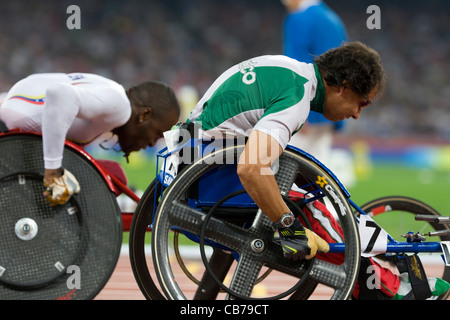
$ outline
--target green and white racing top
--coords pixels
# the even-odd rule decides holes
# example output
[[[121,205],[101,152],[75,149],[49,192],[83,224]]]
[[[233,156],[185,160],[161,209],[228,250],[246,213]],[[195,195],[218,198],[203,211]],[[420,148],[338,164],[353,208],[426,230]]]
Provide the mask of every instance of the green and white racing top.
[[[203,137],[248,136],[253,129],[263,132],[271,136],[279,142],[283,149],[286,147],[292,135],[300,129],[306,120],[310,110],[323,113],[325,97],[325,90],[320,74],[316,65],[303,63],[285,56],[278,55],[274,56],[268,55],[250,59],[234,66],[227,70],[213,83],[191,113],[188,121],[197,123],[201,125]]]

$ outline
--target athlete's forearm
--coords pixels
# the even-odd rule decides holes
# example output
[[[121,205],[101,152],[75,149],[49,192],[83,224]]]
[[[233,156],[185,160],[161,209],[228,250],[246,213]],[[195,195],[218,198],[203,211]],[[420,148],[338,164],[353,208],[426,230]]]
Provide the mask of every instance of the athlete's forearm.
[[[42,119],[43,150],[44,152],[44,163],[45,169],[57,169],[61,167],[62,163],[63,153],[66,136],[69,129],[77,115],[79,107],[78,98],[72,87],[67,84],[54,84],[46,90],[46,99]]]
[[[267,135],[258,131],[254,131],[250,136],[245,149],[241,155],[238,166],[238,174],[242,184],[249,195],[258,206],[269,218],[273,222],[278,221],[282,215],[290,211],[282,198],[275,178],[270,168],[273,162],[277,160],[282,151],[282,149],[274,139]],[[277,146],[275,154],[271,154],[272,147],[274,142]]]

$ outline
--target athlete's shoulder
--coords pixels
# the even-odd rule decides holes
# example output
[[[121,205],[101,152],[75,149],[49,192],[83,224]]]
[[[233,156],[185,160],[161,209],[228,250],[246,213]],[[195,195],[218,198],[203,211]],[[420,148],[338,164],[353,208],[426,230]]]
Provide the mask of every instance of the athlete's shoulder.
[[[273,67],[288,68],[294,70],[300,70],[303,68],[308,68],[307,63],[299,61],[285,55],[262,55],[264,56],[259,56],[245,61],[238,65],[242,68],[255,67]]]
[[[116,82],[104,76],[96,74],[90,73],[83,73],[77,72],[75,73],[70,73],[66,74],[68,78],[72,81],[83,81],[83,80],[91,82],[97,82],[102,83],[100,82],[110,83],[108,82],[116,83]]]
[[[37,73],[28,75],[24,80],[34,80],[41,79],[47,82],[56,82],[73,84],[76,83],[109,83],[114,84],[116,82],[103,76],[95,74],[89,73],[73,72],[75,73],[58,73]]]
[[[287,56],[283,55],[265,55],[267,56],[262,56],[255,59],[255,66],[270,66],[290,69],[295,72],[304,77],[311,78],[315,74],[314,69],[314,64],[307,62],[303,62]]]
[[[90,88],[92,85],[97,86],[99,85],[104,87],[113,90],[121,92],[121,93],[125,91],[122,85],[113,80],[101,75],[89,73],[70,73],[66,75],[70,80],[70,84],[75,85],[82,85],[86,88]]]

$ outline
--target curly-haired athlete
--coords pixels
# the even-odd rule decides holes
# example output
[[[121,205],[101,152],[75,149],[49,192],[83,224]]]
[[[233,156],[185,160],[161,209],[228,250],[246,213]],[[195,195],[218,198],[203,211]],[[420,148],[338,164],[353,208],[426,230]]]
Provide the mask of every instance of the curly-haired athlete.
[[[328,120],[335,121],[350,118],[358,119],[363,109],[369,107],[384,86],[385,77],[379,56],[375,51],[358,42],[353,42],[329,51],[315,59],[315,64],[303,63],[284,56],[263,56],[250,59],[227,70],[215,81],[191,113],[188,121],[200,123],[204,136],[243,135],[249,136],[247,146],[242,155],[238,167],[238,174],[245,189],[266,215],[275,223],[280,223],[281,218],[290,211],[281,196],[273,174],[270,174],[270,167],[278,158],[289,142],[292,135],[301,128],[311,110],[322,113]],[[300,251],[300,246],[294,245],[295,250]]]
[[[110,132],[116,136],[121,149],[127,157],[129,153],[154,145],[159,138],[177,122],[181,111],[173,90],[163,83],[150,81],[125,90],[120,84],[98,75],[82,73],[65,74],[61,73],[33,74],[15,84],[8,93],[0,109],[0,118],[6,125],[8,129],[19,128],[26,131],[42,132],[44,161],[44,186],[48,187],[44,195],[53,206],[63,204],[69,199],[72,194],[80,191],[80,186],[74,175],[62,167],[64,143],[66,139],[81,145],[86,145],[104,133]]]
[[[351,42],[330,50],[316,58],[312,64],[305,63],[283,56],[263,56],[253,58],[232,67],[223,73],[212,85],[191,113],[188,121],[200,124],[203,137],[222,138],[236,136],[248,136],[246,146],[238,162],[237,173],[246,191],[259,207],[270,219],[280,235],[282,249],[285,257],[293,260],[310,259],[318,252],[325,252],[329,250],[328,242],[322,238],[329,233],[319,224],[312,230],[307,230],[288,208],[281,195],[271,168],[286,147],[294,133],[301,129],[311,110],[322,113],[328,120],[335,121],[351,118],[356,119],[360,117],[362,110],[370,106],[383,90],[385,85],[385,73],[378,53],[360,42]],[[385,269],[381,276],[383,292],[386,296],[393,297],[399,291],[400,283],[399,277]],[[444,286],[434,290],[434,294],[442,294],[448,287]],[[330,214],[329,219],[334,219]]]

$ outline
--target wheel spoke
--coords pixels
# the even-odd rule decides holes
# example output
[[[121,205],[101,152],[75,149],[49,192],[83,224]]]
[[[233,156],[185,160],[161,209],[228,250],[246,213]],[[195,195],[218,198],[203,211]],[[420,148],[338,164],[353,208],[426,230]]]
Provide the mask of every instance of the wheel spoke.
[[[335,289],[339,289],[345,285],[347,277],[344,265],[337,265],[320,260],[316,259],[312,270],[309,275],[313,279],[320,283]]]
[[[272,223],[268,217],[259,209],[258,210],[258,211],[252,224],[252,225],[251,229],[253,233],[263,236],[269,236],[273,234]]]
[[[231,282],[230,289],[234,292],[247,297],[251,295],[253,289],[257,282],[259,274],[263,266],[259,259],[255,258],[251,253],[249,254],[241,254],[241,255],[232,280]]]
[[[277,182],[279,186],[280,191],[282,195],[287,195],[289,192],[297,176],[299,166],[298,162],[284,154],[279,158],[279,166],[275,176]]]
[[[233,250],[237,250],[245,245],[249,236],[248,231],[237,226],[226,223],[213,217],[209,221],[205,233],[205,237],[211,240],[219,243]],[[166,213],[172,226],[179,227],[196,235],[200,234],[203,221],[206,215],[205,214],[190,207],[178,201],[174,201],[167,209]]]

